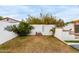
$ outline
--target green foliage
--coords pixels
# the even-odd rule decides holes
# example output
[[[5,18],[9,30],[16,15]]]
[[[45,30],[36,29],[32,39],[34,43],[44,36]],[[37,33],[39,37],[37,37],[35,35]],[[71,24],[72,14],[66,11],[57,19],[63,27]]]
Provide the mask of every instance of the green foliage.
[[[51,31],[53,36],[55,35],[55,29],[57,28],[53,28],[49,30]]]
[[[58,20],[57,18],[51,15],[47,14],[43,15],[41,12],[40,17],[36,17],[30,16],[28,17],[27,22],[30,24],[52,24],[57,26],[55,27],[63,27],[64,25],[64,21],[61,19]]]
[[[65,26],[65,24],[63,20],[61,19],[59,19],[56,24],[56,27],[61,27]]]
[[[4,19],[1,15],[0,18],[0,20],[3,20]]]
[[[29,16],[27,20],[27,23],[32,24],[42,24],[41,20],[39,18],[31,16]]]
[[[9,31],[12,31],[20,36],[25,36],[29,34],[33,28],[32,26],[31,26],[27,23],[25,21],[21,21],[18,25],[7,26],[5,29]]]
[[[73,23],[72,20],[71,22],[67,22],[66,21],[65,26],[71,23]]]
[[[47,15],[40,14],[40,17],[36,17],[30,16],[28,17],[27,22],[30,24],[55,24],[56,22],[56,18],[50,15],[46,14]]]
[[[42,15],[41,19],[43,24],[55,24],[56,22],[56,18],[55,17],[48,14],[44,15]]]

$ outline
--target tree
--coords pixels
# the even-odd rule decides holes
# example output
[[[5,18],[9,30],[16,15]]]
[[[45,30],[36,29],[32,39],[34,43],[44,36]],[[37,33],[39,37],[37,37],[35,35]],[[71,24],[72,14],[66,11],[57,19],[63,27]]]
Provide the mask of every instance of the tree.
[[[43,15],[45,14],[40,13],[40,17],[37,17],[29,16],[27,20],[27,23],[32,24],[49,24],[56,25],[56,27],[63,27],[65,24],[63,20],[62,19],[58,19],[55,17],[51,15],[47,14]]]
[[[25,36],[29,34],[33,28],[33,27],[29,25],[29,24],[24,21],[22,21],[17,25],[6,26],[8,27],[4,28],[9,31],[12,31],[20,36]]]
[[[48,14],[42,15],[44,14],[40,13],[40,17],[36,17],[30,16],[28,17],[27,22],[30,24],[55,24],[56,22],[56,18],[55,17]]]
[[[61,19],[59,19],[56,24],[56,27],[61,27],[65,26],[65,24],[63,20]]]
[[[41,20],[39,18],[31,16],[29,16],[27,20],[27,23],[32,24],[42,24]]]
[[[67,23],[66,21],[65,26],[71,23],[75,23],[72,21],[68,22]]]
[[[53,16],[46,14],[47,15],[43,15],[42,20],[43,24],[55,24],[56,22],[56,18]]]

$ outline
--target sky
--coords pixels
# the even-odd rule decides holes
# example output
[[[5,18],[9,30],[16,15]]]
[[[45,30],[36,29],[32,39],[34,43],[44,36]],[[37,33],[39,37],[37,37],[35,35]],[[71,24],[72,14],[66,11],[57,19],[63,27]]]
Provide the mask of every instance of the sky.
[[[18,20],[24,19],[28,17],[28,15],[39,16],[40,13],[44,13],[42,14],[48,13],[52,15],[58,17],[56,18],[61,18],[62,19],[66,22],[71,21],[75,19],[79,19],[79,5],[12,5],[14,6],[10,5],[12,6],[8,5],[2,5],[4,6],[0,6],[0,16],[6,17],[10,17],[15,19]]]

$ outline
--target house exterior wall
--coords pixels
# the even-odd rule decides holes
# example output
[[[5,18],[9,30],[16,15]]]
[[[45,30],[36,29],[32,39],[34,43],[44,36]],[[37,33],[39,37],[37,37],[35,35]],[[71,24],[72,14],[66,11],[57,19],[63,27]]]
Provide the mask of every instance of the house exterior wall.
[[[74,34],[74,23],[70,23],[72,24],[69,24],[66,26],[62,28],[56,28],[56,31],[55,36],[60,39],[63,40],[77,40],[75,35]],[[73,30],[70,30],[71,29]],[[64,30],[64,31],[63,32],[63,30]]]
[[[65,30],[73,29],[71,31],[75,32],[74,31],[74,23],[71,23],[66,26],[62,28]]]
[[[56,37],[63,41],[64,40],[74,40],[75,38],[75,36],[71,34],[68,33],[70,32],[63,32],[63,29],[59,28],[56,28],[56,30],[55,37]]]

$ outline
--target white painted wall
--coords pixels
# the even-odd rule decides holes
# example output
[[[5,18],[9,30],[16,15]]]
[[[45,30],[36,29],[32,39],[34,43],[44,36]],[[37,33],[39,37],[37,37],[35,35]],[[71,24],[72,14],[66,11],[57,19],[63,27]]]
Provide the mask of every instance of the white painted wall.
[[[12,32],[8,32],[10,31],[5,30],[5,26],[6,27],[9,25],[14,25],[15,24],[15,25],[19,23],[13,23],[3,22],[1,20],[0,25],[0,44],[1,44],[16,37],[18,35]],[[52,35],[52,33],[50,31],[51,28],[56,26],[53,25],[30,25],[34,27],[35,28],[31,31],[30,35],[36,35],[36,32],[40,32],[44,35]]]
[[[49,30],[56,27],[53,25],[43,25],[44,29],[43,31],[43,35],[52,35],[52,32]]]
[[[4,29],[6,26],[16,24],[18,23],[12,23],[4,22],[0,22],[0,44],[1,44],[9,40],[11,40],[11,39],[16,37],[18,35],[12,32],[10,32]],[[74,24],[69,24],[69,25],[64,27],[63,29],[61,28],[56,28],[56,31],[55,36],[60,39],[63,40],[74,40],[75,38],[75,36],[74,35],[70,35],[69,32],[65,32],[61,31],[64,29],[67,30],[72,29],[73,32],[74,30]],[[35,28],[31,31],[30,35],[36,35],[36,32],[40,32],[44,35],[52,35],[52,32],[49,30],[56,27],[53,25],[30,25],[34,27]]]
[[[1,44],[9,40],[11,40],[11,39],[16,37],[18,35],[12,32],[10,32],[4,29],[6,26],[16,24],[18,23],[12,23],[4,22],[0,22],[0,44]],[[74,35],[70,35],[69,32],[63,32],[63,29],[68,30],[71,29],[73,30],[71,30],[73,33],[74,29],[74,24],[68,24],[70,25],[66,26],[62,29],[63,28],[56,28],[56,31],[55,36],[60,39],[63,40],[74,40],[75,38],[75,36]],[[36,32],[40,32],[44,35],[52,35],[52,32],[49,30],[55,27],[54,25],[30,25],[34,27],[35,28],[31,31],[30,35],[36,35]]]
[[[63,29],[67,30],[72,29],[73,33],[74,31],[74,23],[71,23],[69,24],[63,28]]]
[[[30,35],[36,35],[36,32],[41,32],[43,36],[44,35],[52,35],[52,32],[49,30],[55,27],[54,25],[30,25],[34,27],[35,28],[31,31]]]
[[[4,22],[0,22],[0,44],[1,44],[17,36],[15,33],[11,32],[10,32],[6,30],[5,29],[6,26],[15,24],[17,23],[10,23]]]
[[[33,28],[30,34],[31,35],[36,35],[36,32],[41,32],[42,34],[42,25],[30,25],[34,27],[34,30]]]
[[[56,28],[56,32],[55,35],[58,38],[62,40],[77,40],[77,39],[75,39],[75,35],[74,34],[70,34],[68,31],[65,32],[65,31],[63,31],[63,29],[65,30],[73,29],[71,30],[74,33],[74,24],[72,23],[72,24],[68,24],[69,25],[64,27],[64,28]],[[79,39],[78,40],[79,40]]]
[[[74,35],[70,35],[69,32],[63,32],[61,28],[56,28],[56,30],[55,37],[59,38],[61,40],[74,40],[75,38],[75,36]]]

